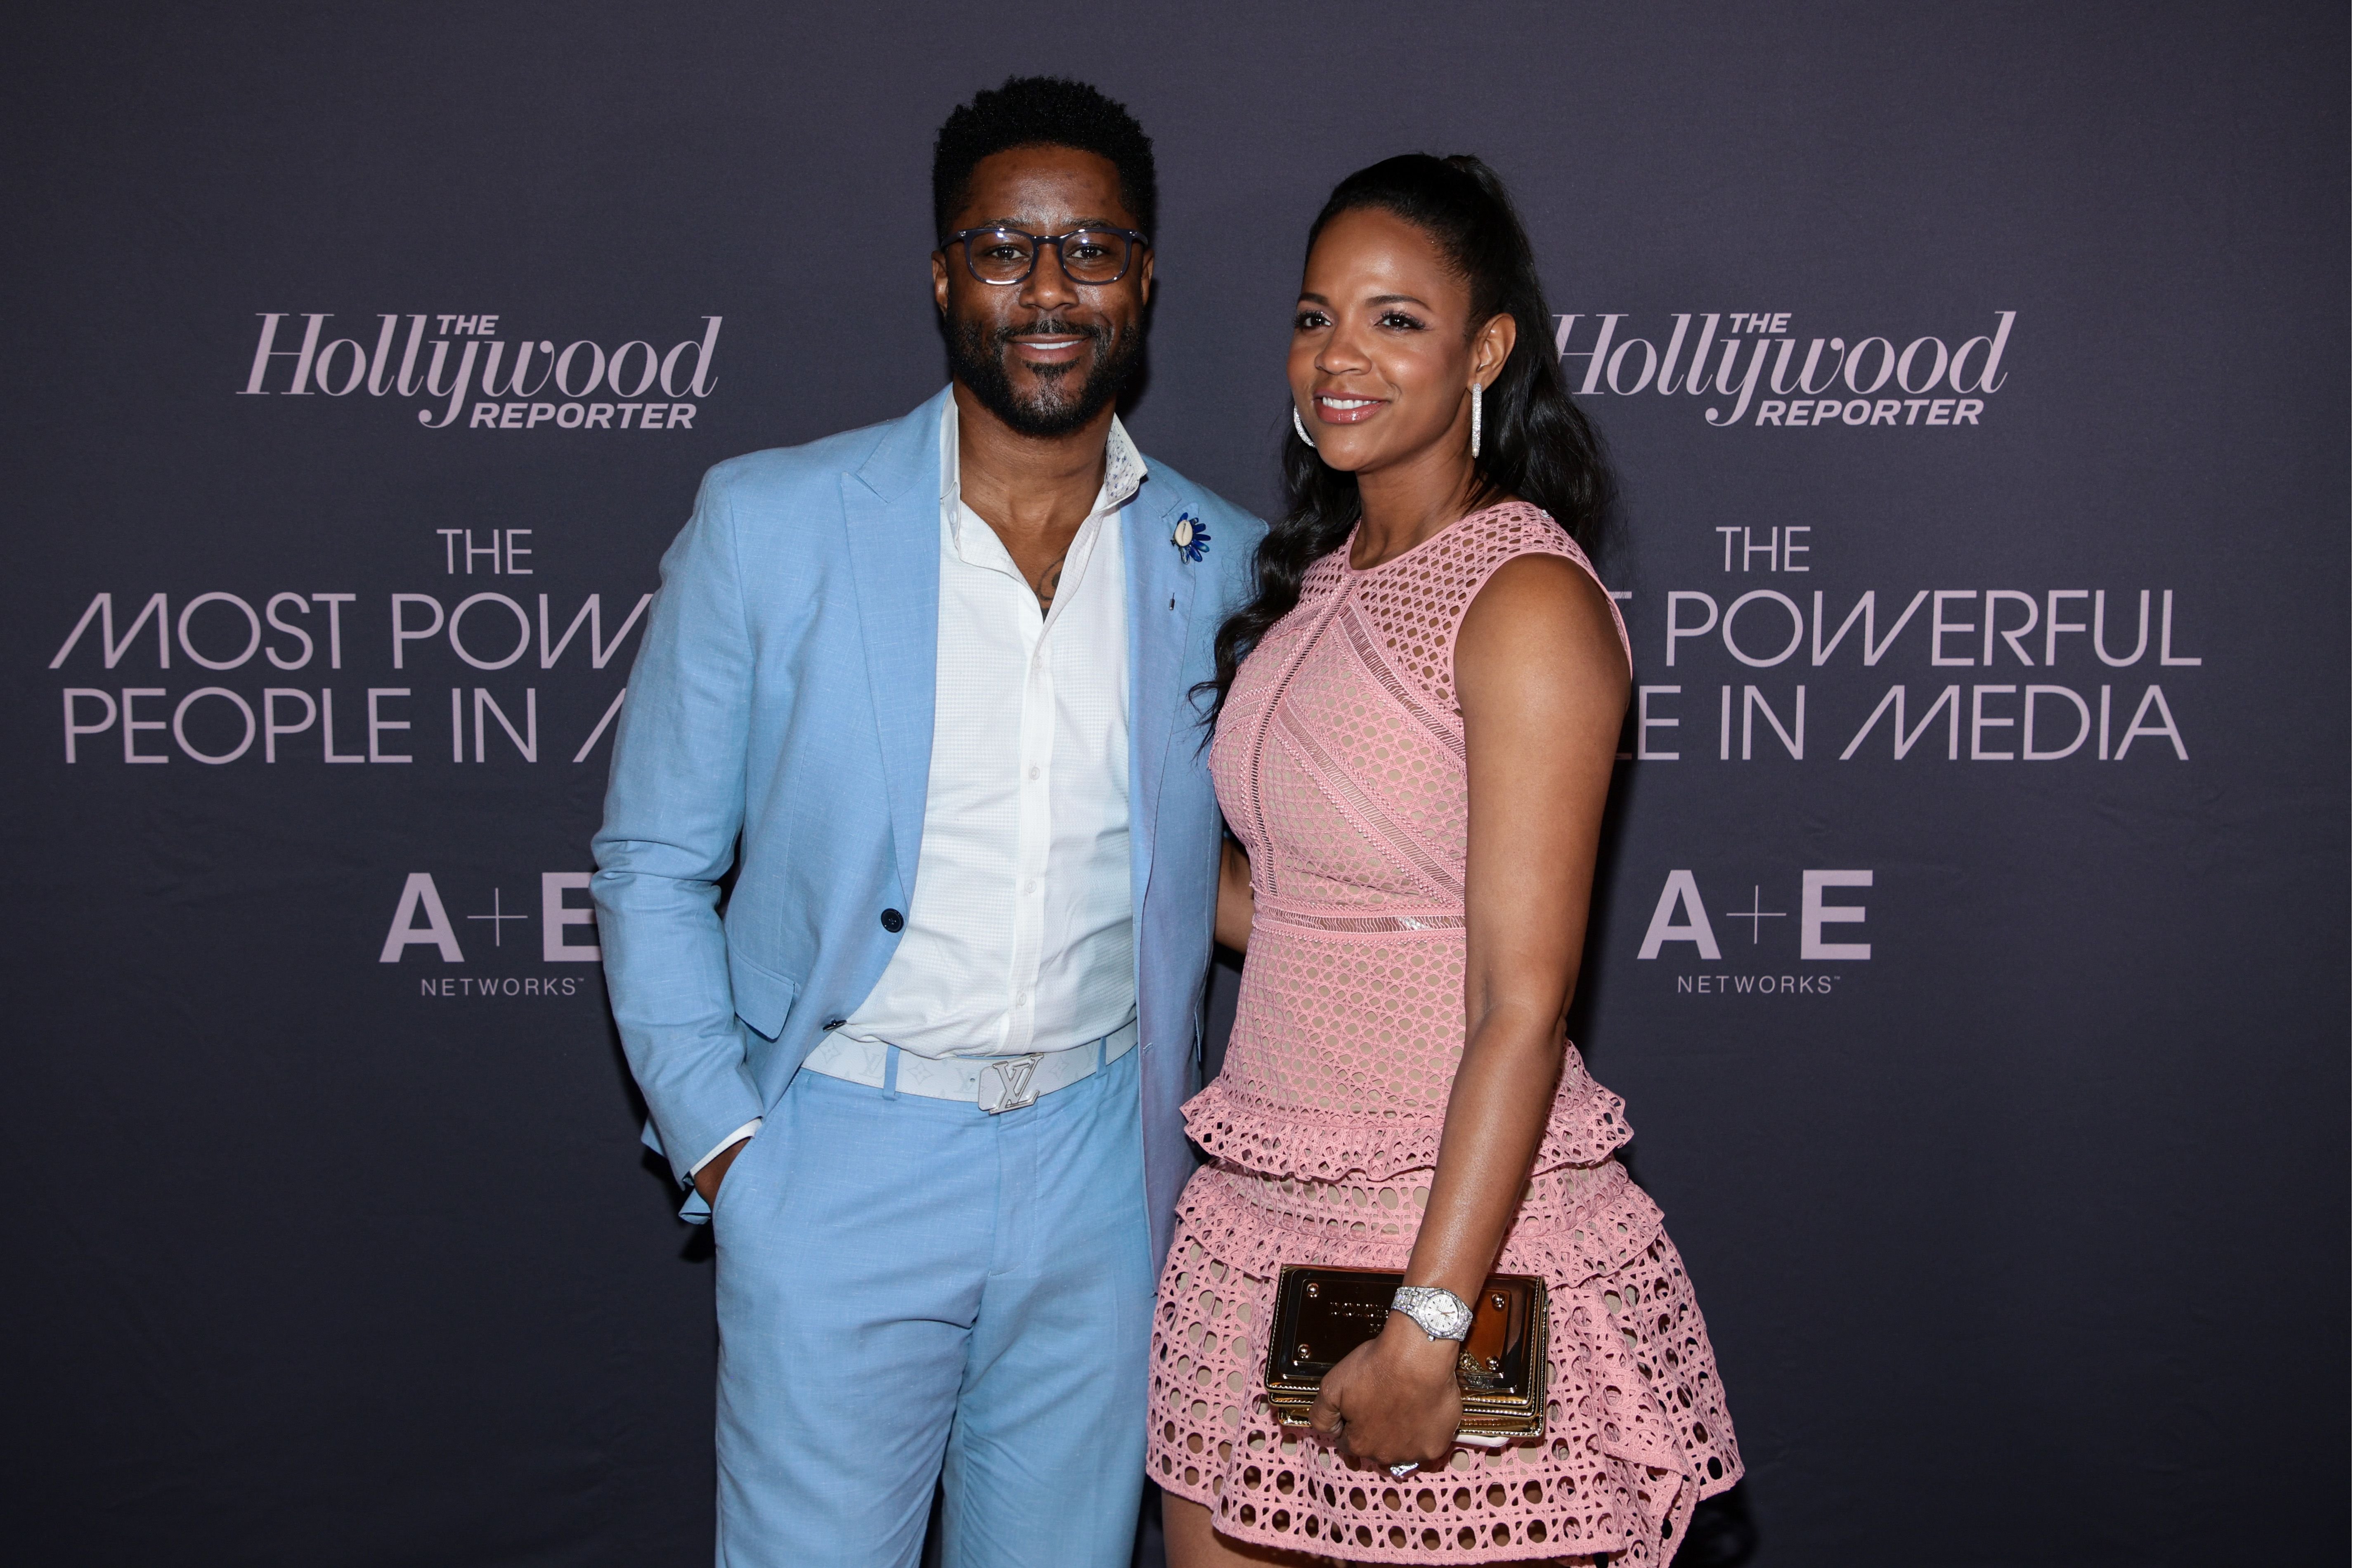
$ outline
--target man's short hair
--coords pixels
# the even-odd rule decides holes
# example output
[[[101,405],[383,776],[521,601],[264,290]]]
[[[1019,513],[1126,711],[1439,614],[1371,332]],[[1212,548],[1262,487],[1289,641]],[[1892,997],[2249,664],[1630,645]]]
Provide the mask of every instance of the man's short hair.
[[[933,175],[935,234],[944,234],[966,198],[972,173],[982,159],[1010,149],[1039,145],[1066,146],[1100,155],[1113,163],[1119,172],[1121,198],[1143,233],[1153,235],[1156,219],[1156,181],[1151,141],[1125,107],[1088,84],[1061,77],[1011,77],[998,89],[983,90],[948,115],[936,138]]]

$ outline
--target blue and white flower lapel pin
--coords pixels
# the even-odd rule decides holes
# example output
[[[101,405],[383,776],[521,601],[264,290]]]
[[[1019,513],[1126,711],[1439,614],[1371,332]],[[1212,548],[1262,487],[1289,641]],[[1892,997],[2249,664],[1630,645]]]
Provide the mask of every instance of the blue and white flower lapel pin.
[[[1172,542],[1182,558],[1192,563],[1202,561],[1211,537],[1199,520],[1190,510],[1178,515],[1172,532]]]

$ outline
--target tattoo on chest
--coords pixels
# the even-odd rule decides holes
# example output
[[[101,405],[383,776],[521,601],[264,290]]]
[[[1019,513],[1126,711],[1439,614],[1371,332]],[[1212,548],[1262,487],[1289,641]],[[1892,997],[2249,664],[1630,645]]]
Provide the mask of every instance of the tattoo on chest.
[[[1064,568],[1066,556],[1058,558],[1042,572],[1035,589],[1041,611],[1050,611]]]

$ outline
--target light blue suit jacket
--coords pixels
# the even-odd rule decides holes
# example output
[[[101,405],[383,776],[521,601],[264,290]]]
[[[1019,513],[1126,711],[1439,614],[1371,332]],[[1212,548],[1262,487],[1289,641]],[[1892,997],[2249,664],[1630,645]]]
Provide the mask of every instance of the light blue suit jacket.
[[[828,1023],[849,1016],[879,980],[899,941],[881,916],[911,908],[921,844],[934,719],[939,585],[940,472],[938,431],[945,391],[903,418],[797,447],[737,457],[708,471],[691,520],[661,561],[662,584],[630,677],[617,738],[593,883],[609,993],[628,1061],[651,1113],[648,1138],[680,1177],[731,1131],[774,1107]],[[1247,597],[1262,523],[1156,462],[1123,516],[1128,583],[1131,827],[1146,1188],[1156,1256],[1166,1254],[1176,1195],[1194,1165],[1177,1110],[1196,1087],[1221,827],[1190,689],[1213,674],[1212,639],[1222,618]],[[1171,542],[1176,520],[1187,513],[1211,536],[1202,560],[1186,560]]]

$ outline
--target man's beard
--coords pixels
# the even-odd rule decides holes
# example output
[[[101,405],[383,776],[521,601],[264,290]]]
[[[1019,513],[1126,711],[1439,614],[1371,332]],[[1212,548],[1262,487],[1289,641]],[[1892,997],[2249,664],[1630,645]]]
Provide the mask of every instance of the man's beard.
[[[992,413],[1015,431],[1032,437],[1057,438],[1082,429],[1112,404],[1129,381],[1141,356],[1142,336],[1132,331],[1113,337],[1105,328],[1049,319],[991,330],[981,321],[967,319],[955,322],[946,335],[954,375]],[[1087,358],[1073,364],[1031,367],[1040,387],[1027,399],[1015,392],[1005,364],[1016,333],[1083,338],[1091,345]]]

